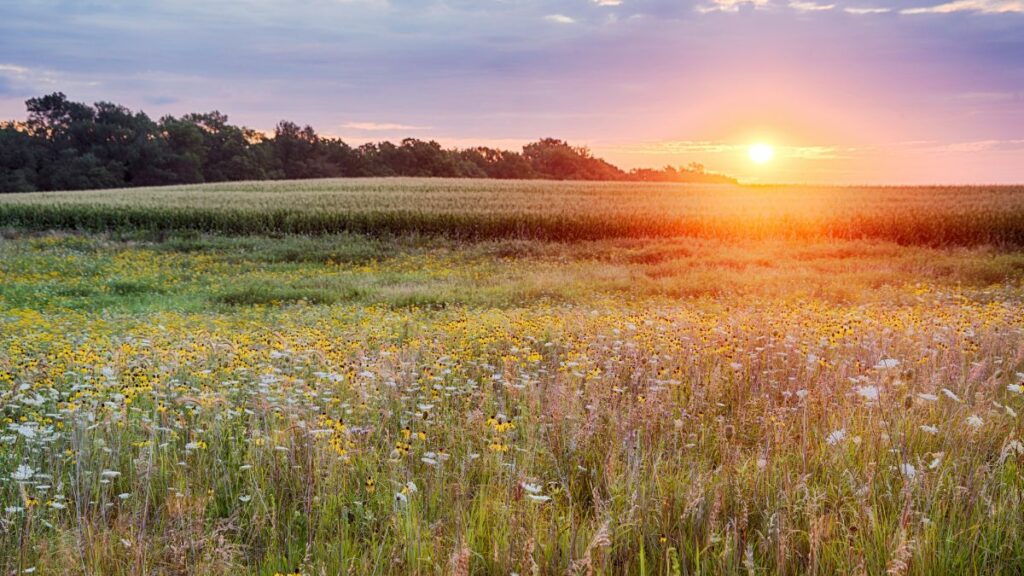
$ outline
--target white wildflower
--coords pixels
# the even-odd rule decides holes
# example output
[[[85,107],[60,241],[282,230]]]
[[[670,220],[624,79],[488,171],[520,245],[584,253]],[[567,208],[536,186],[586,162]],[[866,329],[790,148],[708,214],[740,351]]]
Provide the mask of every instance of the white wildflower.
[[[527,483],[523,483],[522,486],[528,493],[533,494],[539,494],[542,490],[541,486],[537,484]]]
[[[973,415],[968,417],[966,421],[967,424],[976,430],[982,427],[984,423],[983,419],[977,415]]]
[[[952,400],[956,402],[961,402],[960,398],[957,395],[947,388],[943,388],[942,391],[945,396]]]
[[[874,386],[862,386],[857,388],[857,394],[869,402],[874,402],[878,400],[880,395],[880,391],[878,387]]]
[[[888,358],[879,361],[874,367],[876,369],[889,369],[897,367],[900,365],[900,361],[896,359]]]
[[[900,470],[903,475],[909,479],[912,479],[916,476],[917,472],[916,468],[912,464],[908,463],[904,463],[900,465]]]
[[[35,475],[35,471],[29,466],[25,464],[20,464],[17,468],[11,475],[12,479],[18,482],[22,482],[30,480]]]
[[[841,442],[845,439],[846,435],[845,429],[839,429],[830,433],[826,439],[826,443],[831,446],[833,446]]]

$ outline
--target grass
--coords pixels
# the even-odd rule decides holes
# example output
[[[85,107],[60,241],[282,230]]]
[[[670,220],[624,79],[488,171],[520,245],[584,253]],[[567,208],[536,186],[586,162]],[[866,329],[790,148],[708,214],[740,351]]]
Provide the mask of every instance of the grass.
[[[14,194],[0,195],[0,225],[29,229],[193,231],[229,234],[336,234],[346,232],[376,235],[438,235],[463,239],[499,239],[513,237],[562,241],[594,240],[618,237],[648,238],[685,236],[724,239],[776,238],[795,239],[878,239],[905,245],[981,245],[1024,246],[1024,191],[1019,187],[927,187],[881,188],[751,187],[719,185],[396,179],[337,180],[243,183],[84,192]]]
[[[739,233],[637,238],[599,232],[558,242],[519,232],[459,241],[449,233],[358,234],[325,228],[318,235],[288,235],[283,227],[240,236],[169,227],[127,227],[100,233],[35,230],[10,227],[0,242],[0,569],[2,574],[444,574],[1015,574],[1024,563],[1024,424],[1024,254],[1005,242],[895,242],[891,239]],[[972,189],[919,207],[919,190],[893,190],[863,206],[844,188],[845,215],[899,205],[908,219],[1002,204],[1010,215],[1019,201],[1011,189]],[[240,186],[103,194],[154,218],[163,213],[149,201],[230,217]],[[605,212],[589,205],[581,210],[608,223],[617,209],[656,216],[651,199],[628,196],[620,185],[568,184],[551,203],[556,215],[577,195],[600,194]],[[328,203],[381,186],[387,195],[410,194],[421,182],[390,181],[307,183]],[[550,184],[516,183],[489,190],[487,210],[517,218],[526,196],[550,193]],[[476,184],[441,181],[424,186],[423,204],[471,194]],[[357,214],[300,200],[302,192],[274,191],[309,216]],[[794,191],[728,188],[734,198]],[[654,197],[674,198],[693,189],[654,186]],[[70,215],[87,195],[59,197]],[[790,215],[808,209],[794,201],[773,207]]]

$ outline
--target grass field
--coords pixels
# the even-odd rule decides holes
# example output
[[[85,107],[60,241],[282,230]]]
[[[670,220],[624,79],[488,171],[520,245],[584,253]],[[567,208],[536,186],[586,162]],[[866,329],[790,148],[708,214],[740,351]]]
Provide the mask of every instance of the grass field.
[[[1018,574],[1024,564],[1024,253],[1018,250],[1024,189],[784,189],[398,180],[286,183],[0,197],[0,419],[0,574],[105,574]],[[360,213],[398,225],[357,235]],[[839,223],[873,233],[836,234]],[[298,236],[292,222],[319,223]]]
[[[702,237],[706,238],[875,239],[905,244],[1024,246],[1024,187],[834,188],[572,182],[417,179],[345,179],[267,183],[262,182],[107,191],[0,195],[0,224],[40,230],[58,228],[103,231],[114,229],[186,230],[235,234],[333,234],[347,232],[382,234],[443,234],[453,238],[486,239],[514,237],[564,241],[591,240],[614,237]]]

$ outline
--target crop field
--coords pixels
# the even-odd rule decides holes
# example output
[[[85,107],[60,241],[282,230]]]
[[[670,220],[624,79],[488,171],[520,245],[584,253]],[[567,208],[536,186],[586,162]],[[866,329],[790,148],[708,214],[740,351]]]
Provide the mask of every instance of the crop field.
[[[112,229],[186,230],[236,234],[327,234],[349,232],[376,234],[443,234],[451,238],[476,239],[522,238],[569,241],[622,237],[644,238],[685,236],[710,238],[873,239],[934,246],[967,245],[1024,246],[1024,187],[941,187],[837,188],[529,181],[406,179],[349,179],[243,183],[82,192],[14,194],[0,195],[0,224],[38,230],[55,228],[105,231]]]
[[[1019,574],[1024,562],[1024,253],[1024,188],[827,189],[425,180],[324,181],[0,196],[0,574],[150,575],[503,574]]]

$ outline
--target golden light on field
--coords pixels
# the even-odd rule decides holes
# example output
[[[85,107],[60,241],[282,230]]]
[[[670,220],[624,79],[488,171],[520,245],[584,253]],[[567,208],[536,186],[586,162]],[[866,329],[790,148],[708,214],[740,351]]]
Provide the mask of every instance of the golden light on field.
[[[748,150],[748,157],[755,163],[761,165],[768,163],[774,158],[774,150],[772,146],[764,143],[757,143],[750,146]]]

